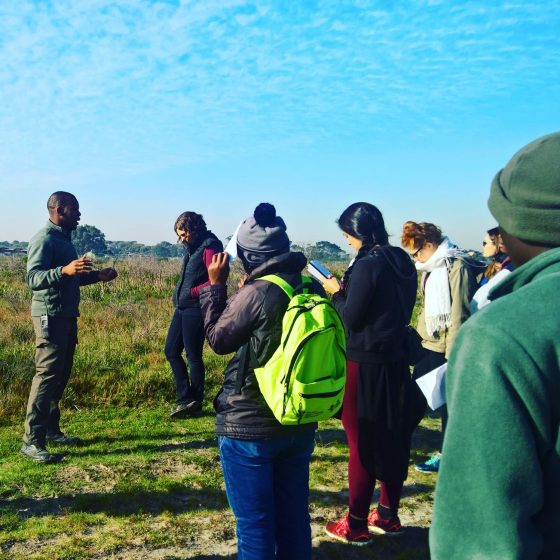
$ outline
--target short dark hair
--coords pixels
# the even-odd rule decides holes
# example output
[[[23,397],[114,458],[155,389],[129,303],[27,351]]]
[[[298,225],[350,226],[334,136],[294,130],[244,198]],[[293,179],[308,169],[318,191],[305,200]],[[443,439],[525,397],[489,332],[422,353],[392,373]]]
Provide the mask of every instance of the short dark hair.
[[[63,205],[70,201],[77,201],[76,197],[71,193],[64,191],[57,191],[51,194],[47,202],[47,208],[50,212],[55,209],[59,206]]]
[[[388,245],[388,234],[385,228],[384,220],[381,211],[375,206],[366,202],[358,202],[352,204],[344,210],[338,219],[337,222],[341,230],[350,235],[362,241],[365,246],[384,245]]]

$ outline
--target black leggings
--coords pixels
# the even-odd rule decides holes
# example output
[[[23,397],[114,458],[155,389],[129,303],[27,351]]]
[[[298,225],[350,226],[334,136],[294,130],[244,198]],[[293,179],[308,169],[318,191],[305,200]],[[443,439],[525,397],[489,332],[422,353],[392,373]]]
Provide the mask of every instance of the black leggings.
[[[193,400],[202,402],[204,394],[205,370],[203,360],[203,347],[205,336],[202,316],[200,308],[196,307],[182,310],[176,309],[169,328],[165,348],[165,355],[171,366],[175,381],[176,391],[176,400],[178,404],[183,404]],[[188,363],[188,369],[182,354],[184,349]]]

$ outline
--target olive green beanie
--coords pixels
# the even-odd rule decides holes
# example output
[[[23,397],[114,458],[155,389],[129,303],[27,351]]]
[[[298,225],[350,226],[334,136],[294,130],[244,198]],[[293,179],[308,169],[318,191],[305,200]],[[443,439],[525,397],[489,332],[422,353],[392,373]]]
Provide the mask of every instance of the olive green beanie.
[[[488,206],[490,211],[501,227],[508,233],[522,240],[548,246],[560,246],[560,131],[540,138],[530,143],[517,152],[502,170],[498,172],[492,183]]]

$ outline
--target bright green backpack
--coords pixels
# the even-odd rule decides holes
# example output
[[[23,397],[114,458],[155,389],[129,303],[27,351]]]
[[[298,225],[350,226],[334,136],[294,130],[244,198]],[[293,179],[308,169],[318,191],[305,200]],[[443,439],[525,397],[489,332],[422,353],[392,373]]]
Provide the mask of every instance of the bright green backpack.
[[[273,283],[282,289],[290,299],[282,324],[282,335],[280,345],[270,359],[263,367],[255,368],[255,374],[262,394],[277,420],[284,425],[296,425],[324,420],[333,416],[342,406],[346,378],[345,331],[339,314],[328,299],[312,293],[296,293],[290,284],[276,275],[268,275],[258,279]],[[311,278],[302,277],[302,285],[311,284]]]

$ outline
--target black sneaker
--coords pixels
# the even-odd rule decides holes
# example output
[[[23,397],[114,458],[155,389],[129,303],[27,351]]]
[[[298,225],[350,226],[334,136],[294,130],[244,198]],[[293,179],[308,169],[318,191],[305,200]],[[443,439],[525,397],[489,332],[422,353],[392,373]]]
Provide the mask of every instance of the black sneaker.
[[[66,436],[63,432],[52,434],[47,434],[46,439],[48,443],[57,446],[80,446],[84,443],[80,438],[76,437]]]
[[[33,444],[24,443],[20,449],[20,453],[26,457],[36,462],[41,463],[54,463],[58,462],[62,460],[62,455],[52,454],[43,447],[39,447]]]
[[[202,410],[202,402],[194,400],[192,401],[186,405],[187,407],[188,413],[192,415],[200,413]]]
[[[193,400],[187,403],[181,403],[171,410],[171,419],[180,419],[188,417],[188,416],[197,414],[202,411],[202,402]]]

